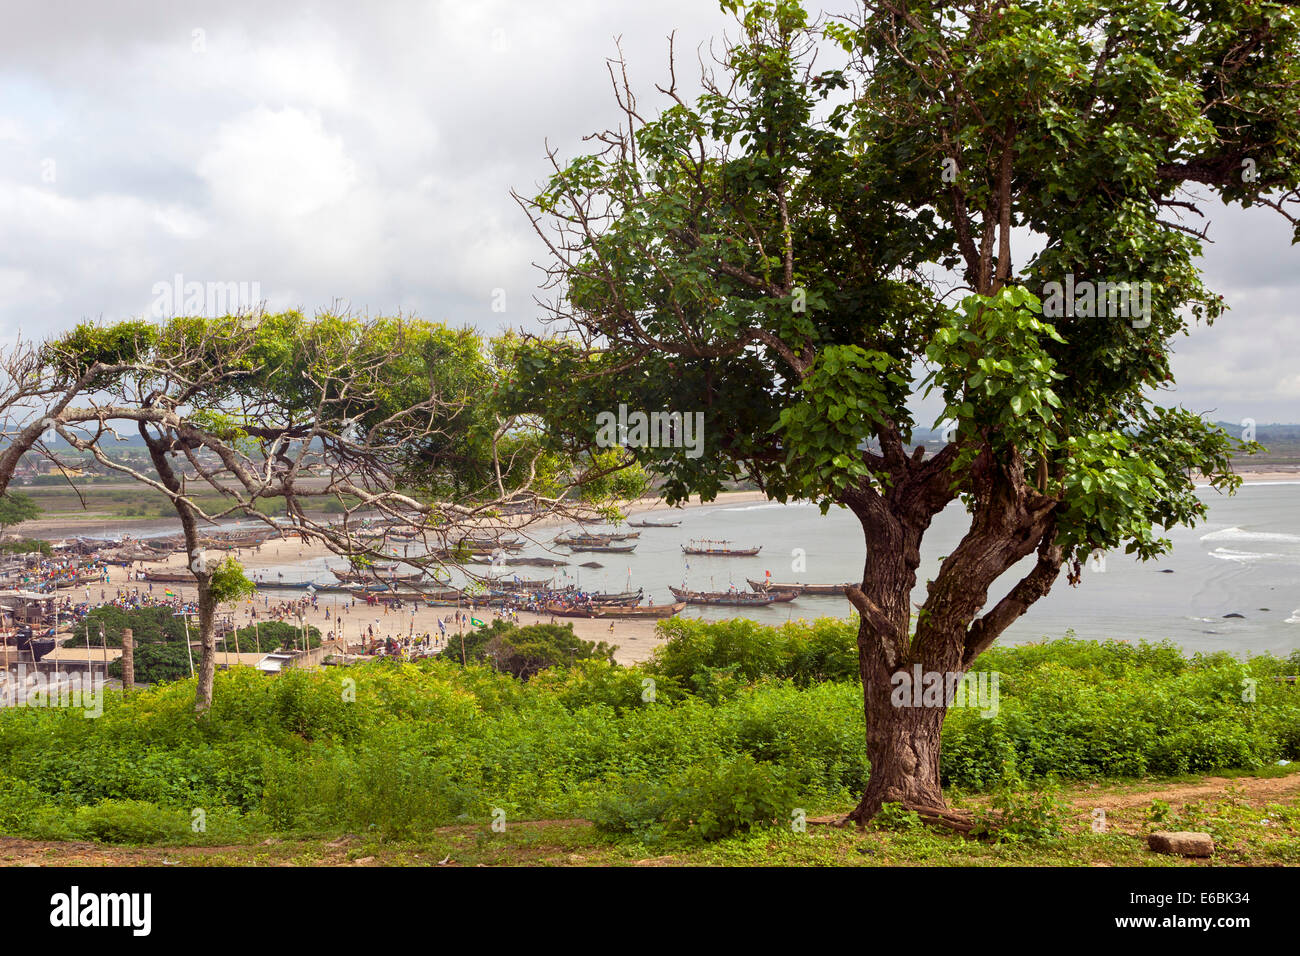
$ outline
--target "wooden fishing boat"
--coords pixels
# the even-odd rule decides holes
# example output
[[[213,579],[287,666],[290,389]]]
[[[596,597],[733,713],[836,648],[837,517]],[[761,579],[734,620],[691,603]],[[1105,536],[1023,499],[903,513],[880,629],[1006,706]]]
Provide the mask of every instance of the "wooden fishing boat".
[[[647,520],[638,522],[632,521],[628,522],[629,527],[644,528],[673,528],[681,526],[681,521],[661,522],[652,522]]]
[[[732,606],[765,606],[778,601],[778,596],[771,594],[763,594],[734,590],[723,592],[702,592],[679,589],[671,586],[669,589],[677,600],[693,604]]]
[[[637,618],[666,619],[674,616],[686,608],[688,602],[682,601],[669,604],[628,606],[612,605],[598,605],[602,610],[604,617],[615,618]]]
[[[324,586],[312,581],[279,581],[260,580],[254,579],[253,584],[260,590],[304,590],[311,586],[318,591],[323,590],[329,590],[331,586]]]
[[[623,532],[619,533],[611,533],[607,536],[613,541],[623,541],[636,539],[640,537],[640,532]]]
[[[593,593],[588,596],[590,601],[595,604],[624,605],[638,605],[644,595],[643,589],[639,588],[634,591],[599,593]]]
[[[659,619],[670,618],[685,609],[687,602],[681,601],[671,604],[635,606],[599,604],[585,604],[569,606],[552,602],[545,606],[546,612],[558,616],[588,618],[640,618]]]
[[[471,599],[456,589],[421,592],[409,590],[367,590],[353,589],[348,592],[362,601],[372,597],[380,603],[390,603],[395,601],[412,602],[416,601],[433,604],[453,604],[459,601],[466,601]],[[483,595],[476,595],[473,599],[481,602]]]
[[[560,534],[553,539],[554,544],[572,547],[576,545],[609,545],[613,540],[612,536],[606,535],[574,534]]]
[[[424,571],[399,572],[395,570],[379,569],[355,569],[351,570],[331,569],[331,573],[341,582],[348,584],[377,582],[382,583],[400,583],[420,580],[424,575]]]
[[[637,545],[614,545],[610,544],[600,545],[585,545],[571,544],[568,546],[572,552],[621,553],[632,553],[635,549]]]
[[[453,549],[462,546],[475,550],[494,550],[498,549],[511,550],[517,550],[523,547],[523,540],[517,537],[506,539],[483,537],[465,537],[449,543]]]
[[[567,561],[542,557],[521,557],[517,558],[506,558],[503,563],[507,566],[557,567],[569,565]]]
[[[770,589],[802,592],[806,585],[800,584],[783,584],[769,583],[746,578],[746,581],[751,590],[755,592],[762,593]]]
[[[747,583],[754,592],[763,592],[769,590],[797,590],[804,595],[813,596],[831,596],[844,595],[850,584],[805,584],[766,582],[747,579]]]
[[[549,602],[544,605],[545,612],[555,616],[582,618],[594,618],[603,616],[603,612],[600,607],[587,604],[570,606],[554,602]]]
[[[53,583],[55,589],[68,589],[103,582],[103,570],[80,572],[73,577],[56,579]]]
[[[144,581],[156,583],[173,583],[194,584],[196,579],[190,571],[144,571]]]
[[[542,590],[551,590],[552,579],[524,579],[501,579],[494,582],[503,589],[511,589],[522,592]]]
[[[744,557],[755,556],[761,551],[761,546],[752,548],[738,548],[732,547],[730,541],[702,539],[704,540],[692,540],[682,547],[684,554],[692,555],[735,557]]]

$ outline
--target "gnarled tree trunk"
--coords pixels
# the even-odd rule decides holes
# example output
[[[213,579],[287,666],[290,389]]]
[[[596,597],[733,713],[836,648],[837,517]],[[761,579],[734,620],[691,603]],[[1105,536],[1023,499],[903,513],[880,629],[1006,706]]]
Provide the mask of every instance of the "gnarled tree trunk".
[[[1062,550],[1055,545],[1051,501],[1035,494],[1023,480],[1018,460],[1010,470],[986,465],[986,481],[974,504],[971,528],[927,584],[927,596],[913,629],[910,611],[923,536],[933,518],[952,498],[942,471],[951,452],[945,451],[939,458],[914,463],[904,478],[884,495],[861,493],[845,502],[859,515],[867,538],[867,557],[862,588],[850,588],[847,595],[861,616],[858,640],[870,774],[862,799],[848,819],[864,825],[887,803],[899,803],[928,820],[966,828],[946,807],[940,786],[941,728],[956,688],[976,659],[1006,627],[1049,590],[1062,565]],[[1037,548],[1039,561],[1003,598],[981,615],[996,579]]]

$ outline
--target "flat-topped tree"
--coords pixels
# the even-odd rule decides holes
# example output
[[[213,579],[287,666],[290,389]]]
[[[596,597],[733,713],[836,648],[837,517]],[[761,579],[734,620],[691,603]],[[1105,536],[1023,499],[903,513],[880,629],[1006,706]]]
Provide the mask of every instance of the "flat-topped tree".
[[[614,452],[578,460],[558,453],[556,443],[525,416],[505,413],[497,384],[508,377],[515,347],[509,338],[486,344],[476,333],[405,318],[361,319],[349,316],[284,314],[81,325],[42,347],[42,387],[26,382],[23,404],[9,409],[10,440],[0,461],[0,491],[22,452],[29,449],[57,461],[64,452],[47,438],[62,437],[69,448],[166,496],[177,510],[197,587],[201,659],[196,702],[199,712],[210,706],[215,666],[215,616],[218,603],[245,595],[248,585],[237,565],[208,561],[200,533],[222,518],[251,518],[275,530],[291,530],[359,563],[394,559],[420,569],[444,569],[462,555],[457,545],[465,535],[491,533],[504,510],[513,509],[512,531],[559,511],[591,518],[605,501],[626,491],[627,456]],[[113,456],[127,434],[138,434],[148,450],[149,466],[136,467]],[[362,517],[385,522],[381,536],[361,537]],[[400,527],[406,550],[393,555],[390,533]],[[268,514],[270,502],[283,503],[283,518]]]
[[[693,103],[665,84],[666,108],[654,115],[632,95],[620,62],[610,70],[626,124],[596,136],[604,151],[555,166],[543,192],[522,202],[550,251],[555,320],[578,336],[556,343],[532,375],[562,383],[565,399],[550,406],[579,427],[580,388],[599,406],[705,412],[704,455],[691,459],[675,448],[635,448],[639,460],[665,478],[669,498],[715,494],[725,479],[749,475],[772,499],[806,498],[847,507],[860,519],[867,547],[861,585],[848,593],[861,618],[859,641],[871,776],[853,819],[864,821],[891,800],[943,816],[939,741],[946,706],[893,706],[892,695],[913,670],[953,680],[1052,587],[1065,566],[1073,584],[1091,551],[1123,548],[1145,560],[1169,549],[1155,528],[1194,522],[1206,512],[1191,479],[1200,472],[1218,489],[1236,489],[1228,458],[1238,443],[1193,413],[1156,404],[1153,394],[1170,385],[1169,342],[1197,319],[1214,320],[1224,306],[1202,283],[1190,183],[1228,203],[1270,205],[1290,218],[1296,200],[1300,70],[1295,9],[1274,3],[1054,2],[1017,7],[1003,3],[868,3],[856,18],[811,24],[798,2],[749,3],[725,2],[740,27]],[[911,613],[923,538],[935,515],[959,499],[970,523]],[[931,457],[910,440],[919,393],[942,395],[951,441]],[[1106,306],[1057,315],[1046,282],[1112,282]]]

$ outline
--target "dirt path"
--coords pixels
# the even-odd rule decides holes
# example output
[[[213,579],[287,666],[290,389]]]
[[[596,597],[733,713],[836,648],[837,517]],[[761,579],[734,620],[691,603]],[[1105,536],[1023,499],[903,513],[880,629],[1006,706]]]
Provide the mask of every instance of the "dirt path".
[[[1117,792],[1085,793],[1071,796],[1069,802],[1080,808],[1117,809],[1144,805],[1159,800],[1172,804],[1178,804],[1226,795],[1229,788],[1250,806],[1278,802],[1280,798],[1291,796],[1300,798],[1300,773],[1277,777],[1240,777],[1236,778],[1208,777],[1197,783],[1182,784],[1154,790],[1143,790],[1130,793]]]

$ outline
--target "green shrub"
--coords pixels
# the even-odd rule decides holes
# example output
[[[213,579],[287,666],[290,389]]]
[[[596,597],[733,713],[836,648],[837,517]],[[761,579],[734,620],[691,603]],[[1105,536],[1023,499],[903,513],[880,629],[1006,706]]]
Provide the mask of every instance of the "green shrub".
[[[976,836],[990,836],[997,842],[1015,842],[1038,843],[1059,838],[1063,830],[1063,821],[1067,808],[1059,797],[1059,790],[1053,781],[1036,788],[1029,788],[1014,770],[1008,768],[1002,780],[994,792],[989,807],[975,812],[976,824],[971,833]]]
[[[76,808],[72,828],[83,837],[107,843],[138,844],[186,841],[192,831],[190,814],[178,809],[165,809],[144,801],[106,799],[93,805]]]
[[[638,833],[643,839],[663,831],[689,834],[709,842],[757,827],[778,825],[788,820],[795,805],[795,792],[784,769],[755,761],[748,753],[728,759],[697,764],[658,784],[642,780],[631,781],[616,793],[600,801],[591,817],[598,828],[611,832]]]

